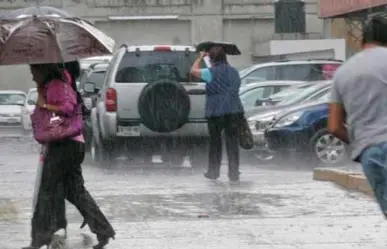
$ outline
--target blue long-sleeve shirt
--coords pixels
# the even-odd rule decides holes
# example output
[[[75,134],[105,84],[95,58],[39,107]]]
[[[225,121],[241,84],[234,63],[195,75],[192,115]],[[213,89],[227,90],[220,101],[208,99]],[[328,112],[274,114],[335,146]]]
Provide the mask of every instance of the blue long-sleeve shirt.
[[[238,71],[227,63],[217,63],[210,68],[202,69],[201,72],[201,77],[206,83],[206,102],[205,111],[206,117],[210,117],[221,116],[228,114],[239,113],[243,113],[244,111],[242,104],[239,97],[239,89],[241,84],[241,80]]]

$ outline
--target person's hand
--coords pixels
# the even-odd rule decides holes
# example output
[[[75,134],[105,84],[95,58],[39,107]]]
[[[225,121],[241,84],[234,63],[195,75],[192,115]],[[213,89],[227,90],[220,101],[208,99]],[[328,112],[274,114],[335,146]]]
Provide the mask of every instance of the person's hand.
[[[203,59],[206,55],[207,57],[207,52],[202,52],[204,51],[200,52],[200,58]]]

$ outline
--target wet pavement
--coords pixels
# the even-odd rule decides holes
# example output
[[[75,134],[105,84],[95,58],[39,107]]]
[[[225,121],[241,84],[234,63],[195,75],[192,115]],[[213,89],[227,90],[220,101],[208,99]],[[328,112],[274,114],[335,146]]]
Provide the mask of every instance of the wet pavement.
[[[172,168],[160,165],[150,165],[145,169],[121,163],[118,167],[107,170],[85,162],[84,169],[87,187],[111,221],[117,232],[116,239],[106,248],[123,249],[131,248],[142,249],[179,248],[194,249],[213,248],[241,249],[245,248],[274,249],[331,249],[355,249],[386,248],[387,226],[373,200],[358,193],[349,193],[329,183],[313,181],[311,169],[307,167],[264,165],[265,166],[242,164],[241,183],[228,183],[225,170],[218,181],[208,181],[202,177],[202,171],[176,167]],[[36,147],[29,138],[2,138],[0,144],[0,172],[2,180],[0,186],[0,249],[15,249],[27,245],[29,241],[29,225],[31,214],[31,200],[34,184],[37,161]],[[80,241],[80,232],[90,233],[88,229],[78,230],[81,218],[73,206],[68,205],[70,248],[79,248],[75,244]]]

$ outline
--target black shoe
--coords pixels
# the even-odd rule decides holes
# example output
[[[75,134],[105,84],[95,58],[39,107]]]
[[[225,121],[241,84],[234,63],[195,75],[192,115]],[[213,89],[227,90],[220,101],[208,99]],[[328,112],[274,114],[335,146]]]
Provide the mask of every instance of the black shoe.
[[[214,173],[210,172],[206,172],[205,174],[204,172],[204,177],[211,180],[217,180],[219,178],[219,174]]]
[[[24,247],[21,249],[39,249],[43,246],[46,246],[47,248],[48,249],[50,248],[50,245],[52,241],[51,233],[50,236],[42,235],[38,235],[35,237],[37,238],[32,241],[30,246]]]
[[[51,241],[50,246],[49,248],[54,249],[60,249],[65,247],[66,243],[66,237],[60,235],[54,234],[52,237]]]
[[[238,182],[240,179],[240,173],[235,173],[237,174],[229,174],[229,180],[232,182]]]
[[[97,236],[98,244],[94,246],[93,245],[93,249],[103,249],[109,242],[110,238],[115,239],[114,236],[110,237],[105,235],[98,235],[97,233]]]

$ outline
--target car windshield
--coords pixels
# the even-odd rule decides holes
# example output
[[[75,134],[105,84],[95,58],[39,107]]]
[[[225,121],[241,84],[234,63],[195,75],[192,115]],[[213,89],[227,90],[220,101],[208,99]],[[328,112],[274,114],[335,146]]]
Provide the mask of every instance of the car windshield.
[[[293,94],[290,95],[280,102],[279,101],[278,105],[289,105],[299,103],[303,101],[313,94],[320,90],[324,88],[325,84],[322,86],[323,85],[316,83],[318,84],[313,85],[303,89],[301,89]]]
[[[102,85],[103,85],[106,72],[107,71],[95,71],[97,72],[92,72],[85,82],[90,82],[95,84],[95,88],[97,89],[101,89]]]
[[[257,100],[262,99],[265,89],[264,87],[259,87],[248,91],[246,91],[240,95],[241,102],[245,109],[253,108],[255,105]]]
[[[250,72],[251,68],[255,67],[254,66],[250,66],[248,67],[247,67],[239,71],[240,78],[243,78]]]
[[[26,98],[24,94],[12,93],[0,93],[0,105],[19,105],[24,103],[25,99]]]
[[[298,93],[311,86],[312,85],[302,85],[304,86],[296,87],[292,87],[288,89],[286,89],[270,96],[270,99],[276,100],[277,99],[283,100],[293,96]]]
[[[155,81],[163,77],[167,77],[180,82],[201,82],[201,79],[191,76],[190,71],[192,65],[198,57],[198,53],[192,52],[178,51],[141,51],[137,56],[135,52],[127,52],[121,61],[117,72],[115,81],[119,83],[145,83]],[[204,67],[204,63],[202,63],[201,67]]]
[[[322,101],[329,101],[331,96],[331,93],[330,88],[327,92],[315,100]]]
[[[37,95],[37,91],[31,91],[28,97],[28,104],[31,104],[29,105],[36,103],[38,94]]]

